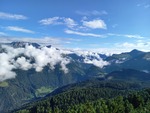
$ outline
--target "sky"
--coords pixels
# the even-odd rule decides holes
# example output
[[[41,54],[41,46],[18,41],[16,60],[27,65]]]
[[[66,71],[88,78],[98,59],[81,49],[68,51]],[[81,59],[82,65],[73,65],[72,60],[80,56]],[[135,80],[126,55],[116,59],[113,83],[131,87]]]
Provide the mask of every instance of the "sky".
[[[83,49],[97,51],[129,51],[133,49],[137,49],[145,51],[150,51],[150,0],[88,0],[0,0],[0,42],[3,43],[14,41],[24,41],[37,42],[43,44],[49,44],[55,47],[65,48],[70,49]]]

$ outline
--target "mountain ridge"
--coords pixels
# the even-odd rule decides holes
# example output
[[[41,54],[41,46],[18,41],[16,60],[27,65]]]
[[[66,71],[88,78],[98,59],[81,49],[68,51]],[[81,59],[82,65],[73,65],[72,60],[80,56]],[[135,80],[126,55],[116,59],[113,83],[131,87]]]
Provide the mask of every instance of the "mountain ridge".
[[[149,63],[150,56],[150,52],[142,52],[138,50],[133,50],[129,52],[118,54],[113,54],[112,56],[108,56],[101,54],[93,52],[83,51],[71,51],[67,50],[57,49],[53,47],[41,47],[37,48],[32,45],[24,48],[23,46],[19,46],[15,48],[11,47],[12,48],[5,48],[1,47],[0,53],[0,57],[4,61],[9,65],[4,66],[0,63],[1,69],[2,69],[8,66],[13,67],[11,66],[17,67],[7,71],[15,73],[17,75],[12,79],[7,79],[0,83],[0,101],[4,104],[0,106],[0,112],[5,112],[4,110],[11,108],[11,110],[24,104],[34,100],[38,98],[43,97],[48,94],[52,91],[59,87],[69,84],[83,81],[89,79],[98,78],[104,80],[108,78],[108,75],[111,75],[117,71],[117,76],[114,76],[117,80],[120,74],[122,79],[128,80],[130,77],[122,75],[125,72],[130,74],[131,70],[138,70],[134,71],[136,75],[133,76],[133,78],[136,78],[135,81],[144,81],[140,77],[144,74],[144,76],[149,75],[150,69],[150,61]],[[132,69],[129,71],[124,71],[119,73],[118,71],[123,69],[127,69],[125,70]],[[150,80],[146,78],[145,76],[144,80]],[[144,86],[148,86],[147,82]],[[68,71],[66,74],[64,70]],[[52,63],[53,65],[49,65]]]

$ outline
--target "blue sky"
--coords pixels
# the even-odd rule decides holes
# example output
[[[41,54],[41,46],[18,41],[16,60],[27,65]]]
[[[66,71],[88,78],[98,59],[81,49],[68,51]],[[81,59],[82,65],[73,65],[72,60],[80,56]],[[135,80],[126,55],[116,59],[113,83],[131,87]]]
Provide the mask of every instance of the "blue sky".
[[[0,0],[0,42],[6,42],[18,40],[44,43],[54,45],[52,46],[67,48],[74,48],[98,50],[102,49],[105,50],[125,50],[138,49],[148,51],[150,50],[150,0],[88,0]]]

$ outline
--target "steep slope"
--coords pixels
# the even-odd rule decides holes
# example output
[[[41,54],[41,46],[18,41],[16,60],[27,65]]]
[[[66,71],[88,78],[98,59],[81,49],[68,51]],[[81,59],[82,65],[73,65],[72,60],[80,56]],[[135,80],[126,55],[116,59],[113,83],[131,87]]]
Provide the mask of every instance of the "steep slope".
[[[148,52],[144,52],[137,50],[131,50],[133,51],[119,54],[115,54],[111,56],[106,58],[105,60],[109,62],[110,62],[111,65],[107,66],[106,65],[105,71],[109,73],[117,70],[126,69],[133,69],[143,71],[143,70],[148,71],[150,70],[149,65],[150,67],[150,61],[149,63],[148,58],[150,58],[149,54]]]
[[[130,68],[143,71],[144,70],[148,72],[150,71],[150,59],[149,61],[150,57],[150,53],[148,52],[143,54],[138,56],[131,59],[126,62],[125,61],[122,65],[122,67]]]
[[[131,92],[126,96],[120,95],[113,98],[109,98],[105,99],[106,98],[97,99],[93,101],[89,101],[82,102],[79,100],[78,100],[79,102],[75,104],[74,103],[74,99],[72,102],[71,100],[69,104],[67,104],[66,105],[67,101],[63,101],[65,102],[60,104],[66,104],[65,105],[65,107],[62,105],[61,107],[59,103],[58,105],[59,100],[56,99],[58,98],[52,97],[51,100],[47,99],[31,104],[30,105],[25,107],[20,110],[19,110],[14,113],[58,113],[56,112],[63,113],[149,113],[150,111],[150,107],[149,109],[150,103],[150,89],[148,89],[144,90]],[[66,93],[62,94],[65,95],[65,94]]]
[[[82,82],[78,83],[69,85],[56,89],[55,91],[48,95],[46,97],[39,101],[28,105],[20,109],[24,109],[31,111],[28,113],[34,112],[38,112],[39,108],[38,108],[39,106],[43,107],[43,111],[40,112],[43,113],[44,113],[48,107],[51,112],[55,112],[56,109],[58,109],[63,113],[65,112],[72,107],[78,105],[84,104],[88,102],[92,102],[98,100],[102,98],[104,99],[108,99],[113,98],[119,95],[126,95],[134,90],[140,89],[142,87],[138,84],[133,83],[129,82],[115,81],[103,81],[100,79],[91,79],[93,80],[89,80]],[[22,113],[21,111],[18,113]],[[25,110],[21,110],[23,111]]]
[[[15,79],[6,80],[5,83],[7,83],[6,85],[2,82],[4,85],[1,84],[0,89],[0,100],[2,104],[0,106],[0,112],[5,112],[21,106],[22,105],[40,97],[42,97],[54,90],[56,88],[63,86],[67,84],[78,82],[88,79],[88,78],[94,76],[94,74],[100,74],[95,72],[94,71],[94,67],[91,69],[89,70],[92,72],[88,72],[88,69],[83,68],[83,66],[82,65],[77,63],[78,62],[73,62],[67,65],[70,71],[66,74],[62,71],[59,65],[56,66],[54,70],[52,70],[48,67],[46,67],[40,72],[36,72],[35,69],[31,69],[27,71],[20,70],[16,70],[14,71],[18,74],[17,75]]]

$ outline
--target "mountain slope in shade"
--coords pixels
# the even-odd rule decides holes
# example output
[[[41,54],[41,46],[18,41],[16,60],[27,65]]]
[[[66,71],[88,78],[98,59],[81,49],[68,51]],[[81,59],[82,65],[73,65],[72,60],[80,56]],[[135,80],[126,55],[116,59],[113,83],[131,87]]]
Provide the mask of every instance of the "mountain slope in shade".
[[[135,57],[143,54],[146,53],[139,50],[135,49],[130,52],[128,53],[133,57]]]
[[[112,64],[115,63],[122,63],[136,57],[144,54],[146,52],[143,52],[135,49],[133,50],[132,51],[119,54],[113,54],[113,55],[106,58],[106,60],[112,63]]]
[[[137,50],[133,50],[130,52],[118,54],[115,54],[111,56],[106,58],[106,61],[110,62],[111,65],[107,66],[106,65],[105,71],[109,73],[114,71],[118,70],[118,71],[122,69],[132,69],[148,72],[150,72],[150,53],[148,52],[144,52]]]
[[[132,69],[123,69],[119,71],[116,71],[112,72],[105,76],[107,79],[118,80],[131,81],[135,82],[139,81],[142,82],[140,81],[146,82],[150,81],[150,74],[148,73],[147,73],[140,71]]]
[[[67,65],[70,71],[66,74],[62,71],[60,65],[57,65],[54,70],[49,69],[49,67],[45,67],[42,72],[37,72],[33,69],[31,69],[27,71],[20,70],[16,70],[14,71],[18,74],[17,75],[15,79],[6,80],[6,85],[4,82],[0,84],[0,100],[2,104],[0,106],[0,112],[1,112],[5,113],[7,110],[11,110],[15,108],[19,107],[24,104],[46,95],[55,89],[62,86],[72,83],[74,83],[82,81],[92,77],[92,76],[97,75],[95,71],[94,66],[91,70],[90,68],[91,72],[88,72],[88,68],[86,68],[82,65],[81,64],[76,62],[73,62]],[[93,71],[93,75],[92,73]]]

